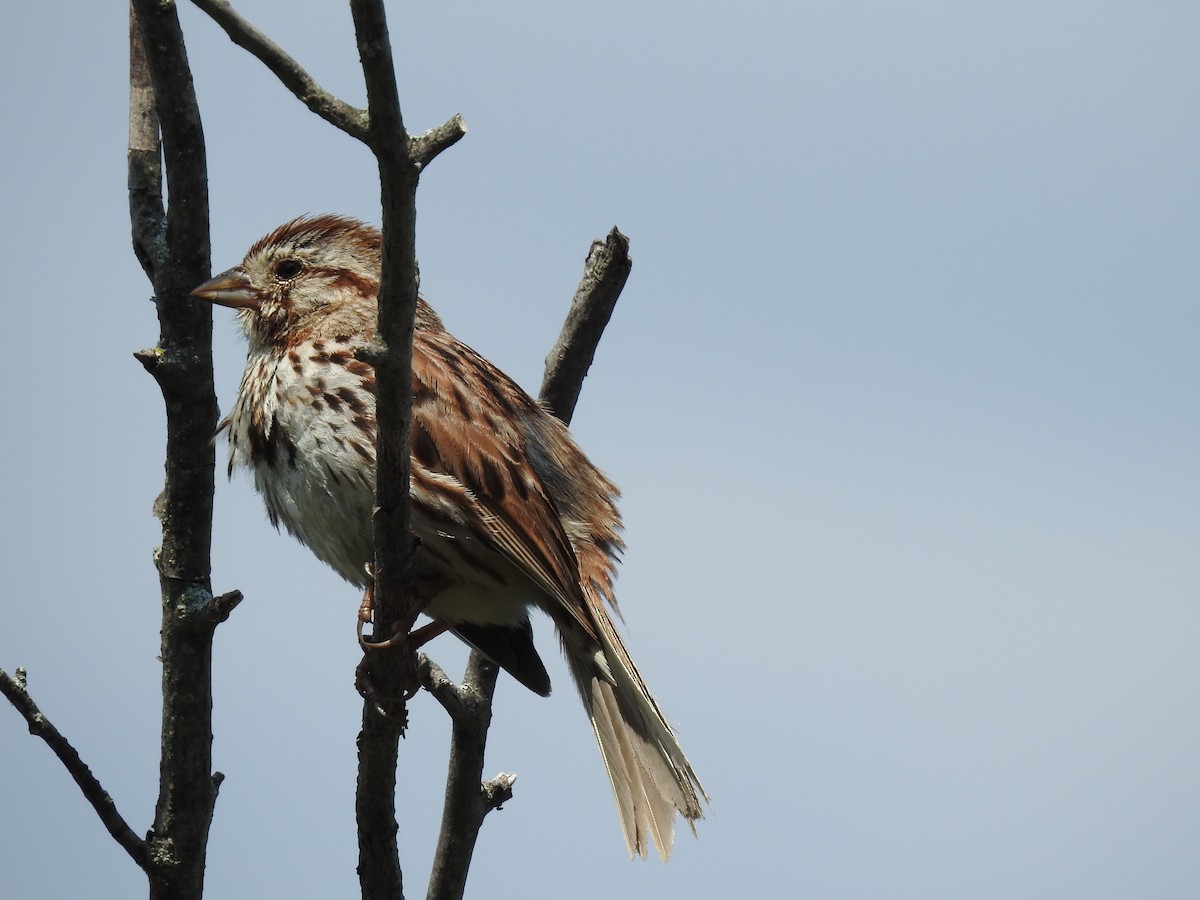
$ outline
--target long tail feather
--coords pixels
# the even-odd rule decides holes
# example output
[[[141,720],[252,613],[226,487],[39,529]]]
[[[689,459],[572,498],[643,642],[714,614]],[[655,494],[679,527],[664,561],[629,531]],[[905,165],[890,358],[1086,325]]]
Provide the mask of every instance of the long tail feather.
[[[683,750],[605,612],[596,604],[593,608],[600,646],[573,629],[564,637],[570,669],[588,713],[615,796],[629,855],[647,856],[651,839],[663,861],[669,858],[673,844],[675,814],[680,814],[695,833],[695,821],[704,817],[699,797],[708,798]]]

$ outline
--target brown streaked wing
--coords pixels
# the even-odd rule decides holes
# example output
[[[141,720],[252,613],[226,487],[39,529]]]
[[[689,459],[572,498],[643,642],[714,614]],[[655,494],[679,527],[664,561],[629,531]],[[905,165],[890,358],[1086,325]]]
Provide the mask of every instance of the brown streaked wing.
[[[524,572],[589,634],[597,637],[579,580],[578,563],[554,505],[542,482],[527,462],[514,421],[514,405],[533,405],[533,401],[501,372],[444,331],[430,335],[418,333],[414,347],[413,370],[414,385],[413,432],[414,464],[452,477],[468,489],[475,502],[476,525],[500,553]]]

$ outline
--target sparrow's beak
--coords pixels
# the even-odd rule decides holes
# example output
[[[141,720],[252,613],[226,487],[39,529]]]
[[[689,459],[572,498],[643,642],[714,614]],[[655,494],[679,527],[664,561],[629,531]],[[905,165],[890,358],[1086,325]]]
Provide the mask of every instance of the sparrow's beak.
[[[259,295],[253,288],[248,277],[240,267],[235,267],[216,276],[194,289],[190,296],[228,307],[237,308],[251,308],[259,305]]]

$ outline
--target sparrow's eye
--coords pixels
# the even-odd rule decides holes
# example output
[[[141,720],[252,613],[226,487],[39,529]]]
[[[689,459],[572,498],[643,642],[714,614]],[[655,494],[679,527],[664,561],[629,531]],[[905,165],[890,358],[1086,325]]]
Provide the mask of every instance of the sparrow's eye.
[[[281,260],[276,264],[274,272],[275,276],[281,281],[288,281],[296,277],[303,270],[303,264],[298,260],[290,258]]]

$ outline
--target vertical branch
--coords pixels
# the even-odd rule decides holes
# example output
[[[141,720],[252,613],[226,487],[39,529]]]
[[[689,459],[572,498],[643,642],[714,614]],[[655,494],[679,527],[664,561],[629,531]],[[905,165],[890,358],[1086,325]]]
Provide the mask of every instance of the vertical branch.
[[[153,283],[161,335],[157,347],[135,354],[160,386],[166,407],[167,439],[164,488],[156,507],[162,523],[162,544],[156,554],[162,600],[163,703],[159,794],[153,828],[147,838],[151,898],[201,898],[207,842],[219,780],[211,771],[212,720],[211,655],[214,630],[241,598],[236,593],[214,599],[210,585],[210,549],[215,460],[211,438],[218,418],[211,359],[211,309],[205,304],[186,302],[187,293],[210,274],[207,179],[203,134],[175,4],[156,0],[133,0],[131,11],[138,25],[131,46],[131,143],[129,157],[130,208],[135,252]],[[171,208],[163,210],[156,130],[161,134]]]
[[[376,628],[388,633],[395,622],[404,621],[411,585],[412,554],[409,503],[412,355],[412,343],[419,277],[415,253],[416,190],[419,170],[409,155],[409,140],[401,116],[387,27],[381,0],[352,0],[352,9],[369,102],[369,144],[379,163],[384,241],[378,305],[378,325],[373,345],[366,351],[376,370],[378,435],[376,448],[377,482],[374,523]],[[403,646],[398,656],[411,656]]]
[[[376,504],[373,520],[374,550],[375,631],[390,636],[402,622],[395,649],[375,651],[378,664],[369,667],[375,687],[385,697],[401,697],[406,686],[416,681],[414,661],[407,639],[411,593],[413,560],[409,500],[412,343],[418,284],[415,251],[415,196],[418,173],[409,156],[409,141],[401,116],[389,38],[383,6],[379,0],[352,0],[351,6],[369,102],[369,144],[379,164],[384,242],[376,337],[364,356],[375,366],[377,387]],[[369,701],[365,706],[359,742],[359,775],[356,796],[359,843],[359,877],[363,898],[402,898],[403,882],[396,837],[395,799],[398,744],[406,714],[401,706],[394,717],[380,715]]]

